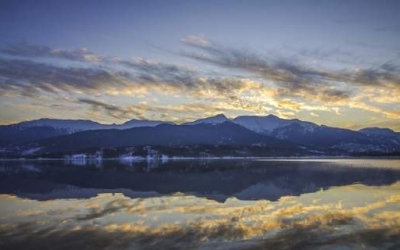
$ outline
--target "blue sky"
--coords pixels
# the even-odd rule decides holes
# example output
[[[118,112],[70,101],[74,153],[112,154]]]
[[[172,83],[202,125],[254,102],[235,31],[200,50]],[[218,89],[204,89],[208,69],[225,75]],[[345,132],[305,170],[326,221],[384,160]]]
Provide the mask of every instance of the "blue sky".
[[[44,117],[59,118],[90,119],[107,123],[120,123],[133,118],[181,122],[221,113],[231,117],[239,115],[266,115],[271,113],[286,118],[298,118],[322,124],[356,129],[367,126],[386,126],[400,131],[400,26],[400,1],[65,1],[20,1],[2,0],[0,7],[0,123],[5,124]]]

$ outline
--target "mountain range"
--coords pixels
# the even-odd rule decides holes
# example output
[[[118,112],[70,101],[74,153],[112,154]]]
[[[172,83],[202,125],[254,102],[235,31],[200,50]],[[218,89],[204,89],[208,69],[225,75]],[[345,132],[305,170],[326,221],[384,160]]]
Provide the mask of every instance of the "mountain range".
[[[347,155],[357,153],[371,153],[376,154],[400,152],[400,133],[394,131],[387,128],[364,128],[357,131],[341,128],[330,127],[296,119],[283,119],[273,115],[263,116],[238,116],[232,120],[221,114],[178,125],[170,122],[143,120],[131,120],[122,124],[102,124],[89,120],[41,119],[0,126],[0,152],[4,158],[8,155],[41,155],[50,153],[81,152],[90,149],[139,147],[151,146],[167,148],[206,146],[210,147],[206,150],[210,155],[215,147],[233,146],[237,149],[257,148],[257,150],[264,149],[268,156],[274,156],[274,152],[286,151],[285,155],[329,155],[336,154]]]

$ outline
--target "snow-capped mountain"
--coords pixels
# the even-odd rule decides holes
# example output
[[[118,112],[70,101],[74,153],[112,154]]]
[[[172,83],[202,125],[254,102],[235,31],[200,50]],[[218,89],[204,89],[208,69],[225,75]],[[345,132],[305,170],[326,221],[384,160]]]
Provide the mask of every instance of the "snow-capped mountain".
[[[55,137],[40,141],[34,143],[36,147],[40,147],[43,152],[56,152],[65,151],[84,150],[88,148],[103,147],[122,147],[152,145],[161,146],[200,145],[210,145],[214,146],[219,145],[254,146],[263,146],[267,147],[291,149],[295,147],[290,143],[264,135],[258,134],[243,127],[228,121],[223,123],[215,124],[177,125],[164,124],[153,127],[141,127],[122,130],[104,130],[84,131],[65,136]]]
[[[387,128],[379,128],[373,127],[375,128],[365,128],[358,131],[376,140],[382,140],[389,141],[395,144],[400,146],[400,133]]]
[[[91,130],[110,129],[126,129],[138,127],[153,127],[165,123],[171,123],[167,122],[159,121],[143,120],[133,119],[122,124],[103,124],[89,120],[78,120],[56,119],[52,119],[45,118],[41,119],[23,122],[14,125],[12,126],[17,126],[25,128],[34,127],[51,127],[56,129],[65,130],[69,133],[73,133],[81,131]]]
[[[363,128],[358,131],[364,134],[371,135],[390,136],[400,136],[400,133],[398,133],[392,130],[387,128],[369,127],[367,128]]]
[[[223,123],[229,121],[229,120],[226,116],[222,114],[218,114],[218,115],[210,117],[197,120],[196,120],[192,122],[188,122],[183,124],[184,125],[191,125],[206,124],[210,124],[214,125]]]
[[[10,144],[16,144],[58,136],[72,134],[77,132],[93,130],[99,130],[116,129],[121,130],[140,127],[152,127],[166,123],[171,124],[171,123],[160,121],[138,120],[133,119],[122,124],[103,124],[89,120],[53,119],[43,118],[41,119],[21,122],[16,124],[8,125],[0,125],[0,146],[4,146]]]
[[[118,125],[108,125],[113,127],[111,128],[122,129],[127,129],[141,127],[153,127],[157,126],[161,124],[174,124],[170,122],[161,121],[145,120],[132,119],[122,124]]]
[[[319,126],[313,123],[301,121],[297,119],[283,119],[278,117],[274,115],[269,115],[267,116],[239,116],[231,121],[248,129],[254,131],[258,133],[269,135],[275,130],[291,124],[298,124],[305,131],[311,131]],[[279,136],[283,138],[285,137],[283,134]]]
[[[11,126],[24,128],[41,127],[50,127],[56,129],[65,130],[69,133],[72,133],[80,131],[100,129],[104,129],[105,125],[89,120],[79,120],[59,119],[54,119],[44,118],[36,120],[22,122]]]
[[[19,146],[31,142],[36,145],[48,145],[40,142],[45,140],[52,143],[47,147],[51,148],[55,145],[65,143],[65,146],[59,145],[59,149],[67,147],[71,150],[86,147],[113,146],[146,145],[233,145],[237,146],[256,145],[283,145],[287,148],[301,148],[315,152],[335,152],[340,153],[353,152],[400,152],[400,133],[384,128],[367,128],[356,131],[347,129],[330,127],[296,119],[283,119],[273,115],[263,116],[239,116],[231,120],[222,114],[178,125],[169,122],[142,120],[133,119],[122,124],[102,124],[88,120],[74,120],[44,119],[22,122],[17,124],[0,126],[0,146]],[[28,145],[27,149],[31,149]]]
[[[269,115],[264,117],[254,116],[239,116],[231,121],[235,123],[261,134],[268,135],[275,138],[288,141],[296,144],[324,150],[329,149],[342,150],[350,152],[390,152],[400,150],[400,138],[384,138],[378,135],[397,134],[389,129],[366,129],[359,132],[347,129],[337,128],[320,125],[309,122],[296,119],[282,119],[273,115]]]

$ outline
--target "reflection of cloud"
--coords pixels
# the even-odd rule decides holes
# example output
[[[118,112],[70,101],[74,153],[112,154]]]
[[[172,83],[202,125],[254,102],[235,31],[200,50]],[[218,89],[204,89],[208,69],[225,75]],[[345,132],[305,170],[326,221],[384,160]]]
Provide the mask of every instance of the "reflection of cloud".
[[[262,240],[259,244],[249,248],[254,250],[259,249],[318,249],[322,247],[333,248],[356,249],[362,246],[368,249],[375,249],[395,247],[399,243],[398,241],[400,234],[399,228],[379,228],[355,231],[339,236],[331,234],[337,230],[334,229],[335,223],[331,229],[322,229],[313,225],[301,225],[282,232],[273,237]]]
[[[89,213],[83,216],[78,217],[77,219],[80,220],[91,220],[93,219],[102,217],[108,214],[110,214],[118,212],[123,209],[130,207],[131,202],[129,200],[123,199],[115,199],[105,204],[104,207],[92,207],[89,209]]]
[[[102,246],[102,248],[117,247],[127,248],[129,246],[137,248],[156,249],[196,248],[203,244],[224,241],[224,245],[229,249],[229,241],[234,242],[252,238],[259,235],[268,234],[272,230],[279,230],[277,234],[268,235],[262,240],[252,242],[252,249],[297,249],[301,246],[310,248],[320,246],[342,245],[347,246],[360,243],[370,247],[389,246],[397,243],[400,232],[398,227],[364,229],[356,230],[344,233],[339,230],[340,227],[347,227],[355,222],[351,215],[340,212],[328,213],[321,215],[313,215],[305,219],[290,219],[266,221],[262,221],[249,225],[239,217],[233,217],[215,220],[197,220],[184,225],[172,224],[151,228],[144,225],[132,223],[128,224],[112,224],[101,227],[88,224],[84,226],[72,226],[63,230],[39,229],[37,223],[3,224],[0,228],[0,235],[7,233],[8,238],[3,241],[3,249],[17,249],[32,245],[40,249],[50,245],[58,249],[71,248],[81,249],[82,247],[89,248]],[[15,240],[24,235],[24,241]]]
[[[5,206],[0,206],[0,212],[4,215],[0,221],[0,248],[5,249],[19,249],[29,246],[34,246],[39,249],[51,247],[59,249],[84,248],[124,248],[153,249],[202,248],[223,242],[226,248],[242,246],[247,249],[312,249],[318,247],[354,247],[362,244],[367,248],[390,247],[400,243],[400,220],[398,191],[400,183],[384,187],[369,187],[358,184],[346,187],[334,188],[326,191],[303,195],[299,197],[285,197],[276,202],[260,201],[253,202],[243,201],[232,198],[222,203],[180,194],[155,198],[129,199],[121,194],[111,195],[100,195],[94,198],[79,201],[71,200],[41,202],[26,200],[3,195],[2,199],[18,207],[21,211],[15,214],[10,210],[4,210]],[[41,209],[44,213],[31,213],[25,217],[23,210]],[[353,200],[353,197],[369,197],[361,201]],[[62,212],[57,213],[56,204]],[[340,194],[340,202],[336,199]]]

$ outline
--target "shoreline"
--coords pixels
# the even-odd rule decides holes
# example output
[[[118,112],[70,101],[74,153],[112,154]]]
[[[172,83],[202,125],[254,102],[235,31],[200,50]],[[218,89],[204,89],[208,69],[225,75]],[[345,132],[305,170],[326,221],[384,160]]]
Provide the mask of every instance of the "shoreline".
[[[154,158],[148,159],[144,157],[140,158],[127,159],[122,157],[114,158],[85,158],[79,159],[57,158],[15,158],[0,158],[0,162],[4,162],[21,161],[19,162],[28,161],[68,161],[66,162],[79,161],[96,162],[105,161],[112,161],[135,162],[152,162],[175,161],[181,161],[204,160],[259,160],[276,161],[282,160],[286,161],[299,160],[326,160],[349,159],[355,160],[358,159],[363,160],[386,159],[400,159],[400,156],[288,156],[256,157],[258,156],[250,157],[220,156],[222,157],[170,157],[162,159],[163,158]]]

